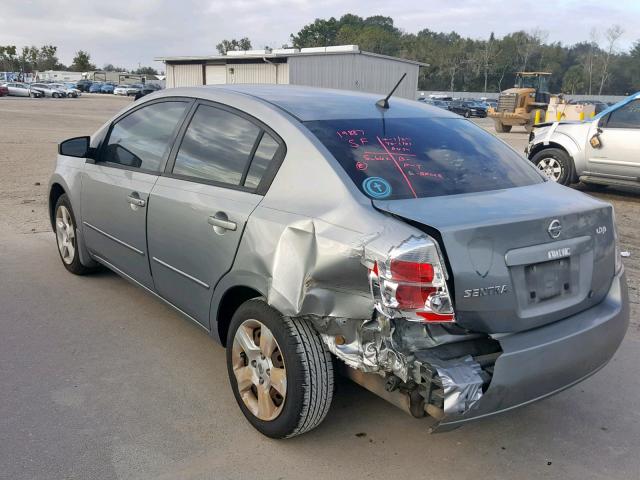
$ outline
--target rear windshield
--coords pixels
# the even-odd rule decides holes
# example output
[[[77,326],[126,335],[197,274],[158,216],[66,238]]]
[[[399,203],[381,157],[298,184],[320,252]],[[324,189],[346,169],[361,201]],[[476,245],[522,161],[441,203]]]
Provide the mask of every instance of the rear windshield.
[[[360,190],[369,197],[375,199],[400,199],[430,197],[496,190],[542,183],[544,179],[527,161],[490,134],[465,119],[433,118],[391,118],[383,119],[327,120],[305,122],[305,124],[331,152]]]

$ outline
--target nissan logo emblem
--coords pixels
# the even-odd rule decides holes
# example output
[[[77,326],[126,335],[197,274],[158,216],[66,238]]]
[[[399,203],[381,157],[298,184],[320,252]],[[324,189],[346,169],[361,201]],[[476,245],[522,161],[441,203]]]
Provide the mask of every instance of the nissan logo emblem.
[[[562,226],[559,220],[555,219],[549,224],[549,226],[547,230],[551,238],[555,239],[559,237],[561,233],[562,229]]]

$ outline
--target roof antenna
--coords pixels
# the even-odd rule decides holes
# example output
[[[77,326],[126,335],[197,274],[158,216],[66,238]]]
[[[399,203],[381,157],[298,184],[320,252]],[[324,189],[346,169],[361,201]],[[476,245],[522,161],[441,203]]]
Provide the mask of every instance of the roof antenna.
[[[380,100],[376,102],[376,105],[380,107],[385,109],[389,109],[389,103],[388,101],[390,97],[391,97],[407,74],[405,72],[391,91],[384,99],[380,99]]]

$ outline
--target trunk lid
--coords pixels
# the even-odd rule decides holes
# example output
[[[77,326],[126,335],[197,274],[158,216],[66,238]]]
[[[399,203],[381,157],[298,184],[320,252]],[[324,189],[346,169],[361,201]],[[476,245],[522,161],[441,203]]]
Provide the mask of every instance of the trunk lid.
[[[450,287],[454,294],[454,305],[457,323],[471,330],[492,333],[522,331],[562,319],[599,303],[607,293],[614,275],[615,261],[615,245],[612,206],[582,193],[550,182],[541,184],[509,189],[466,194],[391,201],[371,200],[376,208],[407,220],[438,239],[447,258]]]

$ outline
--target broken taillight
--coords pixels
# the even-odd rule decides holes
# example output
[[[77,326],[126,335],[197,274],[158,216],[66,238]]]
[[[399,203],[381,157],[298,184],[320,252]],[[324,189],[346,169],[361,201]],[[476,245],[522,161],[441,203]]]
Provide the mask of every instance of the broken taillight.
[[[446,282],[446,271],[435,241],[429,237],[413,237],[390,251],[386,259],[377,259],[369,271],[370,285],[378,310],[390,317],[403,317],[409,320],[425,322],[451,322],[455,320],[453,308]]]

